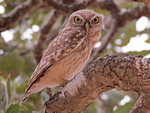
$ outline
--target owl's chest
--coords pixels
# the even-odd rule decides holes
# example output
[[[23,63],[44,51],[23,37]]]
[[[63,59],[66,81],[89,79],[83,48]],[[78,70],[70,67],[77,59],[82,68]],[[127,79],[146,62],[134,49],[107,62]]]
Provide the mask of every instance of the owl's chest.
[[[65,79],[69,80],[73,78],[74,76],[75,75],[80,72],[86,63],[90,55],[91,51],[92,48],[89,48],[88,44],[84,44],[86,43],[82,44],[71,53],[69,54],[64,58],[63,58],[61,62],[64,62],[59,64],[62,64],[62,70],[64,75],[63,75]]]

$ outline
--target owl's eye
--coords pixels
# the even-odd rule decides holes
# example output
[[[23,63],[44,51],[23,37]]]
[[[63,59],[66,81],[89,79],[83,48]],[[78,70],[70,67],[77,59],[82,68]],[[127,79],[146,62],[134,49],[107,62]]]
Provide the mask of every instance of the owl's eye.
[[[74,18],[74,21],[77,23],[79,23],[83,20],[77,16]]]
[[[99,18],[97,17],[96,17],[91,21],[95,24],[99,22]]]

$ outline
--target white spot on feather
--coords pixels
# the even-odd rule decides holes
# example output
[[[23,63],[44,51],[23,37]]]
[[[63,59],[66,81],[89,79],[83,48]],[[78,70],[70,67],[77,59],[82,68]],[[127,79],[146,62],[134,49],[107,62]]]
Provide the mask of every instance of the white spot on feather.
[[[57,50],[56,57],[58,57],[61,53],[62,50],[60,49],[61,50]]]
[[[72,47],[75,47],[77,45],[72,45]]]
[[[81,32],[78,34],[81,36],[84,34]]]
[[[51,58],[54,58],[55,53],[54,52],[51,54]]]
[[[44,60],[45,60],[49,59],[50,61],[51,57],[49,55],[45,57],[44,56]]]
[[[71,40],[68,40],[68,42],[71,42]]]
[[[73,38],[73,41],[79,40],[77,38]]]
[[[55,43],[52,45],[55,46],[57,44]]]
[[[76,37],[80,37],[79,33],[78,35],[77,33]]]
[[[67,37],[65,40],[66,41],[68,41]]]
[[[41,66],[45,65],[46,61],[44,60],[42,60],[42,63],[41,61],[39,65],[41,65],[38,67],[43,67]]]
[[[59,40],[58,38],[57,42],[61,41]]]
[[[81,30],[77,30],[77,32],[81,32]]]
[[[70,44],[65,44],[65,48],[67,48],[69,45]]]

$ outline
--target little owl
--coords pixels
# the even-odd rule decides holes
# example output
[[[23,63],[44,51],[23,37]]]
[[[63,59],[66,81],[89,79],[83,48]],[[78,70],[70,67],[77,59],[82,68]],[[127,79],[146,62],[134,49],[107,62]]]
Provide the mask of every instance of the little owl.
[[[67,23],[60,34],[51,42],[44,53],[42,58],[40,62],[37,66],[30,79],[27,86],[25,93],[25,95],[21,103],[27,98],[30,94],[35,93],[47,87],[51,88],[56,86],[61,85],[72,79],[76,74],[80,72],[89,58],[91,51],[93,47],[98,41],[101,35],[100,30],[101,32],[103,22],[102,21],[102,17],[101,15],[90,10],[80,10],[71,14],[69,18]]]

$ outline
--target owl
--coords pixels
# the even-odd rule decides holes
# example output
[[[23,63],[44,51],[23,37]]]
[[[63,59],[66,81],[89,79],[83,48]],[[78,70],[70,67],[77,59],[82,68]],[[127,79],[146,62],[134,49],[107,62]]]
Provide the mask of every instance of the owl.
[[[30,79],[26,88],[25,94],[23,99],[21,103],[25,101],[25,100],[30,94],[38,92],[43,89],[48,87],[50,88],[61,85],[72,79],[77,73],[79,73],[86,63],[89,58],[92,49],[94,45],[98,42],[101,35],[101,31],[103,23],[101,15],[91,10],[80,10],[71,14],[69,18],[67,23],[60,34],[54,38],[54,39],[49,45],[45,51],[42,57],[40,62],[37,66]]]

